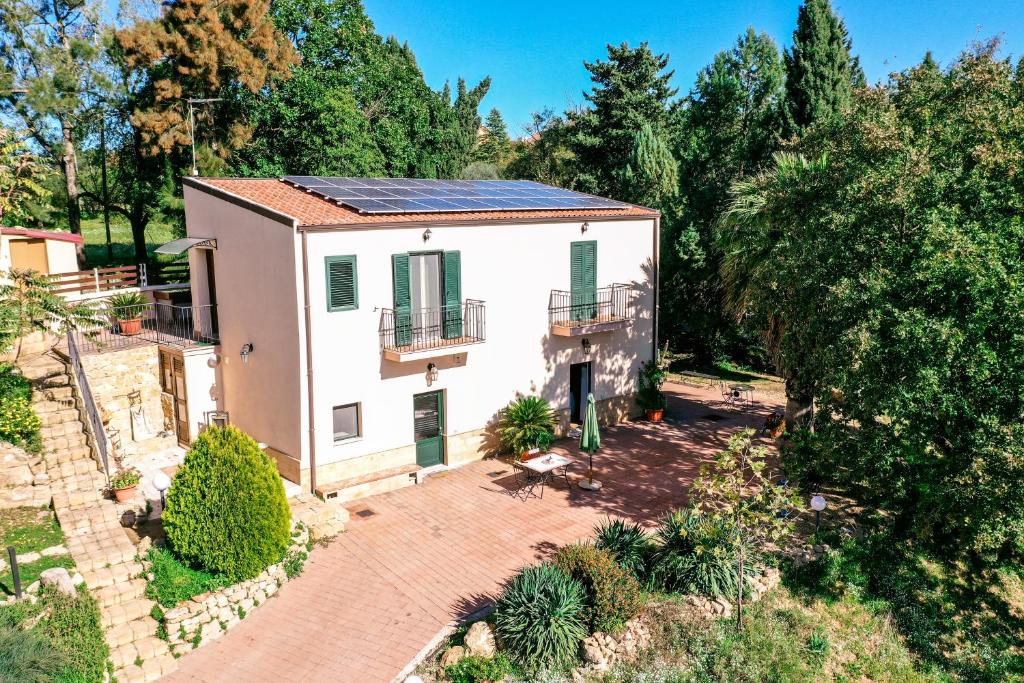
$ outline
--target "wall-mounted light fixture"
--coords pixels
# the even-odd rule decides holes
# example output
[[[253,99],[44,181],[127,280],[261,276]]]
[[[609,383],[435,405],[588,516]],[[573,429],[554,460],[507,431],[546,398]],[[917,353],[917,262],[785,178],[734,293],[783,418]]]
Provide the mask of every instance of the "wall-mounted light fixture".
[[[581,342],[581,345],[584,355],[589,356],[591,351],[591,343],[589,339],[584,337]]]
[[[437,366],[433,363],[429,363],[427,367],[427,377],[429,384],[437,380],[439,376],[439,372]]]
[[[422,237],[424,242],[426,243],[430,239],[432,235],[432,232],[428,227],[424,232]]]
[[[247,363],[249,355],[253,352],[255,346],[251,343],[246,343],[241,347],[240,354],[243,363]]]
[[[588,230],[590,226],[589,227],[589,222],[584,222],[581,227],[581,233],[586,233]]]

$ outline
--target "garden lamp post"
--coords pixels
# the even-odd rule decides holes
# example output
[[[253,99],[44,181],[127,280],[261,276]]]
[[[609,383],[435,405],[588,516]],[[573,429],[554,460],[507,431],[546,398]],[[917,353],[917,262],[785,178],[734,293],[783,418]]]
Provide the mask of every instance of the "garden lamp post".
[[[165,473],[159,470],[153,479],[153,484],[159,493],[160,494],[161,508],[161,516],[166,505],[165,498],[165,493],[171,484],[171,478]]]
[[[810,505],[812,509],[816,512],[815,534],[817,534],[820,526],[820,520],[821,512],[826,509],[827,505],[825,498],[820,495],[816,495],[811,498]]]

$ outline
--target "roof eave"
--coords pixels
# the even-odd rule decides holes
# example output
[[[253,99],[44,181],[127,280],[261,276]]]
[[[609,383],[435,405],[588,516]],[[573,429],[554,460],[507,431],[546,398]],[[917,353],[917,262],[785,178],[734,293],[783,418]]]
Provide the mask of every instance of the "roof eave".
[[[325,224],[298,224],[296,230],[308,232],[354,229],[376,229],[422,227],[441,225],[450,226],[468,226],[526,224],[567,223],[586,221],[622,221],[659,219],[662,214],[658,211],[650,209],[650,213],[642,214],[553,216],[510,217],[506,218],[475,218],[471,219],[427,218],[415,220],[368,222],[356,222]]]

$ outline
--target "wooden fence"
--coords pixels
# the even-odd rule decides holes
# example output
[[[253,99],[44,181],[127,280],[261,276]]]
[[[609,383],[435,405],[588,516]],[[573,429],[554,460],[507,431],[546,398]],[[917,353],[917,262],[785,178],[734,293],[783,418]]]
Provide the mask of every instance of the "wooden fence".
[[[130,265],[95,269],[54,275],[51,279],[55,285],[54,293],[66,296],[72,294],[86,294],[97,293],[140,286],[138,266]]]

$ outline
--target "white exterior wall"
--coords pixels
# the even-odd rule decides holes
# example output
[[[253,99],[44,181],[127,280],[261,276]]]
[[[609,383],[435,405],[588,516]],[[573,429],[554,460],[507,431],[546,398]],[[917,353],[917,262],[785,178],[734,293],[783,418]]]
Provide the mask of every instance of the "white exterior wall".
[[[593,361],[592,389],[597,401],[634,393],[638,365],[652,357],[653,264],[654,219],[606,222],[590,219],[587,233],[580,231],[583,221],[568,223],[456,226],[430,225],[432,237],[424,244],[424,227],[365,229],[310,233],[308,238],[316,408],[317,466],[413,445],[413,394],[440,389],[445,391],[445,433],[450,436],[484,428],[517,393],[542,395],[558,409],[568,409],[570,363]],[[447,350],[427,359],[399,362],[381,359],[378,331],[382,308],[393,307],[391,255],[400,252],[460,250],[463,298],[486,302],[486,342]],[[631,283],[637,286],[636,323],[630,328],[588,335],[593,347],[589,356],[583,354],[580,338],[551,336],[548,325],[549,291],[570,288],[570,243],[585,240],[597,240],[597,284]],[[357,255],[359,310],[327,312],[324,257],[350,254]],[[363,436],[359,440],[333,443],[332,406],[361,402]],[[432,361],[439,367],[439,379],[430,386],[426,380],[426,367]],[[461,366],[452,356],[462,356]]]
[[[228,411],[231,423],[281,453],[296,455],[302,450],[302,417],[305,413],[304,367],[300,357],[302,305],[294,228],[190,187],[184,187],[187,235],[217,239],[214,261],[221,357],[216,392],[218,409]],[[206,266],[203,250],[193,249],[189,253],[193,302],[198,305],[207,303]],[[240,349],[246,342],[255,345],[247,363],[241,362]]]
[[[77,260],[76,243],[65,240],[46,239],[45,242],[48,266],[48,274],[56,274],[78,272],[79,268]],[[12,267],[10,242],[39,238],[32,238],[20,235],[10,235],[2,234],[0,238],[0,272],[9,271]]]

